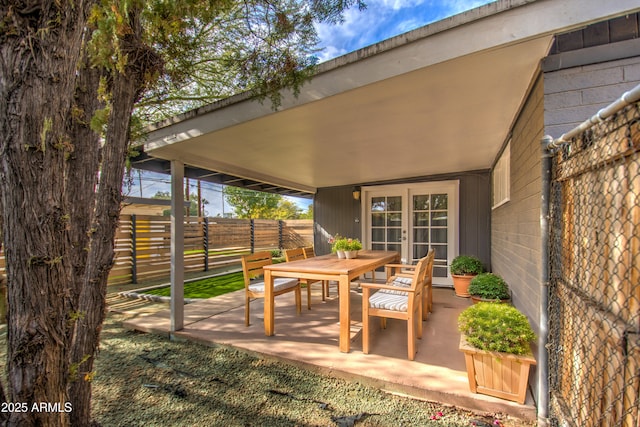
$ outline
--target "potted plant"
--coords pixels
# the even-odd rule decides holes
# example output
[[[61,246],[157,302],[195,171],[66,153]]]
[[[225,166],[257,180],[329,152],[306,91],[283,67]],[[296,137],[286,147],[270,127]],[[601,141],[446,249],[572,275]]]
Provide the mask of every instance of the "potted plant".
[[[484,268],[481,261],[477,257],[469,255],[460,255],[454,258],[450,266],[450,270],[453,280],[455,292],[457,296],[468,298],[469,296],[468,288],[473,277],[483,272]]]
[[[471,280],[468,291],[474,303],[481,302],[508,302],[510,299],[510,294],[508,286],[504,279],[498,275],[493,273],[480,273]]]
[[[358,251],[362,249],[362,245],[359,239],[355,239],[349,238],[347,241],[345,252],[345,257],[348,259],[356,258],[358,253]]]
[[[344,248],[346,244],[346,238],[343,238],[341,235],[337,234],[331,237],[328,242],[331,246],[331,252],[336,254],[340,258],[344,258]]]
[[[526,397],[530,366],[537,364],[530,347],[535,335],[526,316],[511,305],[480,302],[464,310],[458,317],[458,326],[461,336],[459,349],[464,353],[470,389],[474,393],[479,393],[514,401],[523,404]]]

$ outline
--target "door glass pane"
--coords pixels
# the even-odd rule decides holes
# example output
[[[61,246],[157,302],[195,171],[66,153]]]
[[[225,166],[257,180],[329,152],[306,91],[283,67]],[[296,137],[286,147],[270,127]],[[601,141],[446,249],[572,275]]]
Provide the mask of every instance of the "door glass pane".
[[[425,255],[430,247],[436,249],[436,259],[440,259],[445,267],[447,264],[448,212],[448,193],[435,193],[433,194],[414,194],[412,198],[412,205],[413,209],[412,218],[413,221],[412,228],[413,247],[412,254],[414,262]]]
[[[433,245],[433,247],[435,251],[435,259],[439,260],[443,260],[446,262],[448,252],[448,248],[447,245]]]
[[[375,229],[372,229],[372,241],[378,242],[380,241],[384,241],[384,229],[377,228],[373,228]]]
[[[372,199],[371,206],[371,210],[374,211],[385,211],[385,198],[383,197],[373,197]]]
[[[372,249],[379,250],[391,250],[401,252],[402,232],[402,196],[385,196],[381,197],[371,197],[371,239]]]
[[[448,226],[447,222],[448,216],[447,218],[447,213],[446,211],[444,212],[432,212],[431,215],[431,225],[434,226]]]
[[[439,266],[434,264],[433,275],[433,277],[443,277],[443,278],[447,277],[447,267],[445,266]]]
[[[414,229],[414,242],[417,243],[429,243],[429,230],[425,228],[421,228],[419,229]]]
[[[396,227],[400,227],[401,225],[402,218],[401,217],[401,213],[391,213],[387,214],[387,225],[390,226]]]
[[[432,229],[431,232],[431,241],[434,243],[446,243],[447,241],[447,230],[445,229]]]
[[[416,212],[418,213],[414,213],[414,226],[429,226],[429,214],[425,212]]]
[[[390,242],[401,242],[401,230],[399,229],[388,229],[387,232],[387,241]]]
[[[429,246],[427,245],[414,245],[413,259],[417,260],[426,256],[429,250]]]
[[[402,210],[402,201],[400,196],[396,196],[398,197],[388,197],[387,199],[388,207],[387,211],[396,211],[401,212]]]
[[[383,226],[385,222],[385,215],[387,214],[374,212],[373,214],[372,212],[372,225],[375,226]]]
[[[427,210],[429,210],[429,205],[430,207],[429,200],[430,200],[429,195],[418,195],[414,197],[414,211]]]
[[[431,197],[431,209],[434,210],[444,210],[448,209],[448,195],[446,194],[432,194]]]

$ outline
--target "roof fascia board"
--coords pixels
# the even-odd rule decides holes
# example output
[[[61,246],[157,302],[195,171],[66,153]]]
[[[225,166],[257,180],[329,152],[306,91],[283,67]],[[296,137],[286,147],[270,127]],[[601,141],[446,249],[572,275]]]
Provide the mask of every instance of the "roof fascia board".
[[[194,166],[217,171],[237,177],[260,182],[312,194],[316,192],[317,188],[263,174],[237,166],[218,161],[208,160],[206,165],[202,165],[202,159],[197,156],[181,151],[178,147],[170,146],[165,148],[158,157],[167,160],[177,160],[182,162],[186,165],[192,165]]]
[[[500,0],[392,38],[335,59],[321,66],[315,77],[303,87],[297,99],[289,90],[284,92],[282,105],[279,110],[293,108],[418,69],[477,52],[566,31],[626,13],[638,10],[637,0],[617,0],[613,3],[600,0]],[[227,99],[175,117],[153,127],[147,135],[144,151],[167,158],[159,152],[168,146],[221,129],[275,113],[269,104],[258,102],[245,93]]]

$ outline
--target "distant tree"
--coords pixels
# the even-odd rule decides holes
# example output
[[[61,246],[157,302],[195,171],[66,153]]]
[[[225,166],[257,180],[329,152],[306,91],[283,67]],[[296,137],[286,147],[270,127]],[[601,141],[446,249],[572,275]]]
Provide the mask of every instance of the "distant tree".
[[[226,200],[232,207],[237,218],[254,219],[298,219],[305,215],[302,211],[293,201],[286,199],[282,196],[277,194],[263,192],[230,186],[224,187],[224,193]]]
[[[299,219],[312,219],[314,218],[313,213],[314,213],[313,208],[313,204],[309,204],[306,212],[302,213],[299,215]]]
[[[262,192],[231,186],[226,186],[224,189],[225,200],[233,207],[236,218],[249,219],[274,219],[277,214],[277,210],[282,200],[282,196],[277,194]]]
[[[94,376],[94,362],[106,309],[106,287],[114,256],[114,241],[122,199],[122,185],[133,133],[143,121],[156,120],[185,108],[202,105],[234,92],[247,91],[278,106],[282,87],[291,87],[295,94],[312,72],[313,50],[317,40],[314,22],[340,22],[343,10],[360,0],[202,0],[180,1],[152,0],[43,0],[39,1],[3,0],[0,4],[0,204],[8,279],[7,370],[7,394],[0,386],[0,400],[31,405],[41,402],[71,404],[72,412],[28,411],[0,412],[0,421],[7,425],[91,426],[91,382]],[[179,105],[179,110],[165,110],[160,106]]]
[[[277,219],[281,220],[288,219],[298,219],[303,211],[292,201],[283,198],[280,202],[275,212],[273,219]]]

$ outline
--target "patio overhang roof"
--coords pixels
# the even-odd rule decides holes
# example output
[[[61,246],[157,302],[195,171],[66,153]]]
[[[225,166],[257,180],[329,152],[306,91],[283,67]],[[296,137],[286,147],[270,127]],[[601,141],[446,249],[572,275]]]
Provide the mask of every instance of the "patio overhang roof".
[[[168,120],[153,127],[144,146],[145,158],[141,168],[168,170],[168,161],[178,160],[193,170],[215,171],[220,182],[243,186],[267,185],[273,191],[293,191],[294,195],[313,194],[317,188],[376,182],[462,171],[490,168],[504,143],[543,58],[547,55],[555,34],[626,13],[638,8],[635,0],[604,2],[600,0],[501,0],[435,23],[321,64],[315,77],[305,85],[297,98],[286,91],[281,107],[275,112],[267,101],[263,104],[244,93]]]

